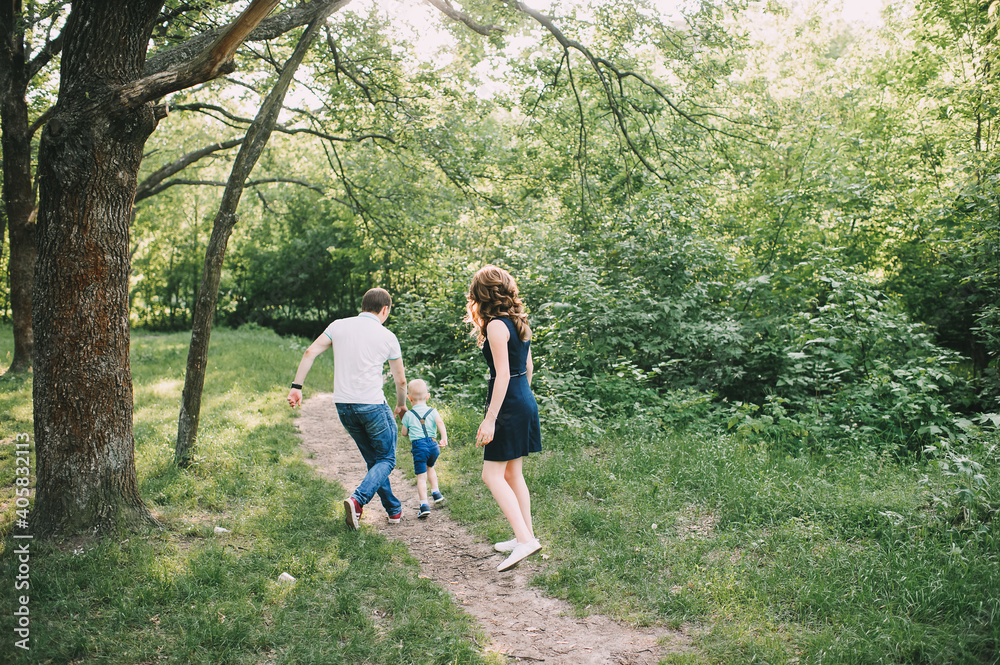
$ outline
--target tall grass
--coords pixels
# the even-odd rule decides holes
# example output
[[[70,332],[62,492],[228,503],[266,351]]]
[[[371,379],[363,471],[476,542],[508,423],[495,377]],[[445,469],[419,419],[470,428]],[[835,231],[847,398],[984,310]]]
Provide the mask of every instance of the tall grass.
[[[1000,533],[995,521],[959,525],[934,511],[922,480],[935,469],[928,464],[903,464],[863,451],[814,458],[772,454],[764,444],[740,443],[718,433],[666,432],[654,424],[633,422],[607,428],[614,433],[584,438],[557,431],[544,433],[545,452],[525,462],[538,534],[551,555],[534,581],[549,593],[569,600],[582,614],[597,610],[637,624],[665,624],[693,631],[699,651],[667,657],[666,663],[998,663],[1000,658]],[[447,458],[439,475],[447,481],[452,510],[489,538],[507,538],[506,526],[476,480],[480,453],[466,446],[458,457]],[[476,412],[452,413],[448,429],[456,441],[469,440],[479,422]],[[990,483],[1000,482],[998,468],[992,465]]]
[[[9,536],[3,539],[0,578],[9,582],[2,594],[3,636],[0,640],[0,662],[49,663],[453,663],[484,663],[474,624],[439,586],[419,577],[417,563],[403,547],[366,528],[349,533],[341,520],[344,489],[323,480],[304,462],[284,395],[305,345],[263,331],[217,331],[213,334],[195,465],[180,471],[171,462],[188,335],[133,335],[132,364],[135,392],[136,462],[142,497],[167,528],[118,542],[80,538],[58,544],[33,543],[30,578],[31,650],[15,649],[11,629],[14,565]],[[31,377],[0,377],[0,438],[6,443],[15,432],[30,431]],[[318,361],[310,375],[310,390],[332,389],[332,363]],[[4,495],[3,532],[9,534],[13,516],[8,494]],[[0,459],[0,474],[10,479],[12,459]],[[292,586],[277,582],[282,571],[297,578]],[[10,339],[8,329],[0,331],[2,343]],[[217,536],[216,525],[230,531]]]

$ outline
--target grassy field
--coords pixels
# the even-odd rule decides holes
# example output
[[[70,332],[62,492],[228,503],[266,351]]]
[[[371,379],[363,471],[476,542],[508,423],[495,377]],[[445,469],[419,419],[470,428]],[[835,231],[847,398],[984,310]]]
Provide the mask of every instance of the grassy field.
[[[545,451],[525,464],[539,534],[549,557],[535,582],[551,594],[569,600],[581,614],[598,611],[637,624],[683,626],[695,635],[695,651],[666,658],[665,663],[1000,663],[1000,531],[991,516],[1000,467],[996,438],[985,434],[968,443],[960,456],[981,478],[928,464],[904,463],[860,451],[814,458],[772,454],[764,443],[708,433],[664,431],[656,422],[606,422],[608,434],[545,430]],[[483,663],[476,630],[440,588],[418,577],[415,563],[402,548],[366,531],[347,533],[339,517],[343,489],[319,480],[298,453],[291,414],[282,400],[303,347],[264,331],[219,331],[213,337],[197,466],[180,472],[170,464],[187,335],[136,335],[133,342],[138,470],[142,494],[168,529],[119,543],[74,543],[39,550],[31,565],[33,649],[20,662],[183,663]],[[437,403],[447,422],[452,445],[437,467],[451,512],[486,539],[507,539],[509,530],[479,479],[481,452],[470,445],[479,417],[466,406]],[[30,430],[30,379],[0,377],[0,440]],[[331,364],[324,357],[311,372],[306,393],[330,389]],[[4,445],[0,473],[9,489],[13,462]],[[4,526],[12,520],[11,491],[2,489]],[[294,588],[275,582],[283,570],[299,578]],[[9,556],[3,556],[0,578],[14,578]],[[9,342],[9,330],[0,330],[0,364]],[[212,532],[217,524],[232,531],[222,539]],[[3,594],[5,622],[12,591]]]
[[[304,346],[266,332],[218,331],[214,334],[199,437],[198,462],[191,470],[179,471],[171,463],[188,335],[134,335],[132,353],[136,407],[136,456],[142,496],[167,528],[162,532],[132,537],[123,542],[73,541],[57,546],[33,544],[30,577],[31,651],[14,649],[11,629],[14,569],[9,535],[3,539],[0,576],[8,585],[2,596],[3,633],[0,662],[49,663],[482,663],[479,634],[445,591],[418,575],[418,564],[403,548],[368,530],[348,532],[342,522],[343,489],[320,479],[299,453],[291,411],[283,400]],[[31,431],[31,379],[0,377],[0,422],[3,529],[8,534],[13,517],[11,440],[19,433]],[[324,358],[310,373],[311,389],[332,389],[332,364]],[[11,332],[0,328],[0,360],[4,359]],[[294,587],[277,582],[282,571],[297,577]],[[218,525],[231,531],[220,537],[213,531]]]
[[[568,434],[550,433],[545,440],[546,452],[525,464],[538,533],[551,557],[536,582],[551,594],[570,600],[581,612],[598,611],[639,624],[665,623],[694,630],[698,652],[667,658],[666,663],[1000,663],[1000,533],[996,522],[957,522],[958,509],[936,510],[931,507],[932,490],[943,496],[962,487],[930,466],[905,465],[862,452],[814,459],[770,455],[765,447],[714,435],[663,432],[638,423],[588,440]],[[477,480],[460,469],[475,466],[477,453],[466,449],[446,460],[441,475],[454,481],[448,489],[452,512],[491,538],[507,537],[502,521],[478,497]],[[1000,482],[996,447],[980,451],[991,460],[990,483]],[[477,419],[470,413],[448,429],[468,435]]]

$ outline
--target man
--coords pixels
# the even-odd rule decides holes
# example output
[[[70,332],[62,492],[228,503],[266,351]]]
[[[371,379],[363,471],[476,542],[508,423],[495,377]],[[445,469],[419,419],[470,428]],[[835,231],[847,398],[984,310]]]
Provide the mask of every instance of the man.
[[[389,476],[395,465],[397,430],[393,415],[400,417],[406,412],[406,381],[399,342],[394,334],[383,326],[391,310],[391,296],[385,289],[375,288],[367,291],[362,300],[362,311],[358,316],[334,321],[306,350],[299,365],[287,399],[292,408],[301,405],[303,384],[316,357],[332,347],[334,355],[334,399],[341,422],[354,440],[367,464],[368,472],[354,492],[344,500],[345,518],[348,529],[358,529],[363,508],[377,493],[391,523],[399,523],[403,505],[392,493]],[[395,410],[390,411],[383,393],[383,365],[388,360],[396,389]]]

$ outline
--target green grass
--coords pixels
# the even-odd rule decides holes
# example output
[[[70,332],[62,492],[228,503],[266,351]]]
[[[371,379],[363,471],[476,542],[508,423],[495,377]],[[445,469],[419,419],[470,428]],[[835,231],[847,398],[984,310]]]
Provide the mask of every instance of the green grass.
[[[666,658],[667,663],[996,663],[1000,657],[1000,536],[996,522],[953,525],[932,510],[921,479],[935,469],[897,463],[864,453],[816,458],[771,455],[765,446],[737,442],[719,434],[671,433],[639,422],[587,441],[551,430],[544,435],[545,452],[525,462],[537,531],[551,556],[534,582],[551,594],[568,600],[583,614],[596,610],[635,624],[664,624],[694,631],[697,651]],[[453,513],[474,525],[486,539],[508,538],[507,527],[477,480],[479,452],[465,446],[457,457],[446,458],[441,473]],[[447,427],[456,441],[469,440],[479,420],[473,411],[452,414]],[[989,472],[992,486],[1000,482],[995,456]]]
[[[419,577],[418,563],[403,548],[367,528],[349,533],[341,520],[343,489],[319,478],[298,449],[292,412],[284,401],[288,382],[305,346],[263,331],[220,331],[213,335],[195,466],[181,472],[171,462],[188,335],[134,334],[132,354],[137,469],[142,497],[167,528],[157,533],[135,535],[122,542],[77,539],[59,544],[32,543],[30,579],[31,651],[13,648],[12,628],[14,561],[7,550],[0,559],[0,575],[9,585],[2,595],[3,633],[0,662],[47,663],[486,663],[474,624],[439,586]],[[4,442],[0,473],[6,480],[2,529],[8,534],[14,517],[9,484],[14,463],[7,442],[17,433],[30,431],[31,377],[0,377],[0,437]],[[323,358],[309,374],[311,390],[332,389],[332,363]],[[4,357],[11,331],[0,328],[0,360]],[[276,582],[283,571],[298,579],[292,587]],[[231,533],[217,537],[214,526],[226,527]],[[1,545],[9,551],[15,541],[6,536]]]
[[[581,615],[598,611],[635,624],[683,627],[694,635],[694,650],[664,658],[667,664],[822,663],[997,663],[1000,652],[1000,534],[987,509],[973,521],[959,521],[956,508],[935,509],[929,498],[954,494],[961,484],[927,464],[904,464],[862,451],[814,458],[772,453],[765,444],[711,433],[665,431],[655,423],[607,421],[608,434],[584,438],[549,427],[544,433],[545,452],[525,462],[537,529],[548,556],[533,582],[550,594],[569,600]],[[142,495],[168,528],[160,533],[112,542],[41,546],[32,557],[33,650],[19,662],[178,663],[474,663],[484,661],[474,628],[440,587],[418,577],[416,563],[403,548],[368,530],[347,532],[338,516],[343,489],[323,481],[303,462],[284,395],[303,346],[262,331],[215,332],[196,465],[185,472],[171,466],[172,448],[187,344],[186,335],[135,335],[133,352],[138,472]],[[480,415],[465,406],[434,401],[448,425],[450,442],[436,466],[449,510],[487,541],[509,538],[509,528],[480,480],[481,452],[472,443]],[[0,439],[30,430],[30,377],[0,377]],[[985,436],[962,452],[982,462],[989,489],[1000,483],[996,440]],[[330,391],[332,364],[324,357],[313,367],[307,391]],[[0,473],[9,488],[13,460],[3,446]],[[299,578],[293,588],[275,582],[283,570]],[[12,519],[9,489],[2,489],[5,523]],[[2,557],[0,578],[12,580],[10,557]],[[9,329],[0,331],[0,360],[9,341]],[[11,619],[9,590],[0,613]],[[225,538],[214,536],[216,524],[232,530]],[[987,489],[980,507],[997,505]],[[405,450],[399,464],[410,474]]]

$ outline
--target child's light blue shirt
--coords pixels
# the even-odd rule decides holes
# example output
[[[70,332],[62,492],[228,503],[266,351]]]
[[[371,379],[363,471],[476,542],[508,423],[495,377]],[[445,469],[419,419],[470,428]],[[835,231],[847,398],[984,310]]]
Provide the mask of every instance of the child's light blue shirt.
[[[437,440],[437,426],[434,417],[435,409],[424,404],[417,404],[410,410],[405,413],[402,418],[402,425],[408,429],[407,437],[411,442],[417,439],[424,438],[424,431],[418,418],[414,415],[413,410],[424,418],[427,434],[432,439]]]

